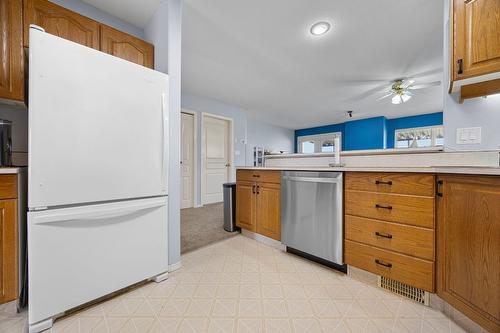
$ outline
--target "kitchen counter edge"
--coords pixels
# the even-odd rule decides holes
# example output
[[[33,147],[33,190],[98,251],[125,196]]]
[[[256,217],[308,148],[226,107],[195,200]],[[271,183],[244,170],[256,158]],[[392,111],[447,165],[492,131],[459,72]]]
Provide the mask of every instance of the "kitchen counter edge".
[[[413,173],[428,173],[451,174],[491,175],[500,177],[500,167],[463,166],[447,166],[425,167],[326,167],[303,166],[299,167],[236,167],[237,170],[266,170],[273,171],[271,170],[280,171],[320,171],[343,172],[390,172]]]

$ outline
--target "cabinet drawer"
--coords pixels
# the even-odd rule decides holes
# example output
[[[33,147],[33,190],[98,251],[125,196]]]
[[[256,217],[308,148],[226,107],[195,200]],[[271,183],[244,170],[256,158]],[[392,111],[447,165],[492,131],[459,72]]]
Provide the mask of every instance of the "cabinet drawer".
[[[345,208],[346,214],[350,215],[400,223],[430,228],[434,228],[434,198],[428,197],[422,197],[392,194],[388,194],[357,191],[348,191],[345,191]]]
[[[17,175],[0,175],[0,199],[10,199],[17,198],[18,194],[17,189]]]
[[[435,190],[434,188],[435,184],[434,175],[426,174],[383,173],[351,173],[347,172],[345,176],[345,188],[348,190],[354,190],[387,193],[427,196],[434,197]]]
[[[434,261],[434,230],[382,221],[347,215],[345,217],[345,238],[351,240],[389,250],[429,260]]]
[[[434,263],[430,261],[419,259],[366,245],[347,240],[345,242],[345,260],[347,264],[366,270],[375,274],[390,278],[430,292],[434,292]]]
[[[263,182],[281,184],[281,171],[272,170],[266,171],[268,170],[237,170],[237,181],[256,181]]]

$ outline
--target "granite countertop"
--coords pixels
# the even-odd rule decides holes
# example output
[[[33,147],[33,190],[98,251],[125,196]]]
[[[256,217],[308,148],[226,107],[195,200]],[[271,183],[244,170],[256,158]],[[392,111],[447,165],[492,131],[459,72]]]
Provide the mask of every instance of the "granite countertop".
[[[478,166],[441,166],[419,167],[324,167],[312,166],[310,167],[304,166],[298,167],[237,167],[237,169],[260,170],[276,170],[283,171],[287,170],[292,171],[324,171],[349,172],[347,171],[356,172],[394,172],[417,173],[465,174],[486,175],[495,175],[500,176],[500,167]]]

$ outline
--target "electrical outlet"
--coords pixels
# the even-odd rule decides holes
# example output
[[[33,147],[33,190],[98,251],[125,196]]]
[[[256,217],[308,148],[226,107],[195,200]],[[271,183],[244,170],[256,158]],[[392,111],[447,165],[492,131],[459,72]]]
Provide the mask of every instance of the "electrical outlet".
[[[481,142],[481,127],[473,127],[469,128],[457,128],[456,133],[456,143],[459,144],[480,144]]]

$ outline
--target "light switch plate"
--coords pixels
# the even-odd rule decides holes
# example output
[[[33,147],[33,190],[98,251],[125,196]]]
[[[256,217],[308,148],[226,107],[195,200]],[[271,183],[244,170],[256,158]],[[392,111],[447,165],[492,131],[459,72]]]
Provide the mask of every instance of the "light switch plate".
[[[457,128],[456,133],[456,143],[459,144],[480,144],[481,142],[481,127],[473,127],[469,128]]]

